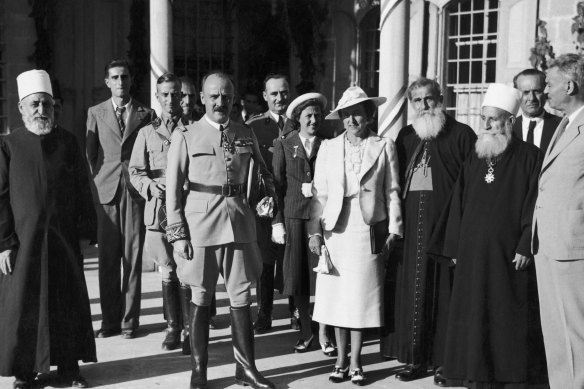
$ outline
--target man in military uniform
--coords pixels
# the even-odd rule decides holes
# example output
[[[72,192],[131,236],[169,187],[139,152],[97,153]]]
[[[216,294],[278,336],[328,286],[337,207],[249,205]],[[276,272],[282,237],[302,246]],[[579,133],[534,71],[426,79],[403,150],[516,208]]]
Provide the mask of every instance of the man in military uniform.
[[[273,384],[262,376],[255,366],[253,331],[250,312],[251,294],[250,289],[261,273],[262,266],[256,239],[254,215],[245,198],[250,163],[253,158],[265,180],[267,192],[273,197],[274,189],[271,175],[261,155],[256,138],[249,128],[229,120],[234,94],[234,85],[226,74],[212,73],[203,79],[201,97],[206,113],[202,119],[173,134],[169,154],[167,172],[167,240],[173,244],[179,279],[192,287],[192,296],[190,324],[191,332],[192,365],[191,388],[207,388],[207,369],[209,332],[208,326],[210,305],[219,274],[223,276],[230,303],[231,326],[236,366],[235,378],[237,383],[255,388],[274,388]],[[183,190],[186,181],[188,186],[188,191]]]
[[[165,216],[160,209],[164,207],[167,157],[171,135],[176,128],[189,124],[186,120],[181,118],[181,83],[178,77],[170,73],[166,73],[158,78],[156,96],[162,110],[160,118],[156,118],[152,123],[140,129],[134,145],[129,167],[131,183],[146,201],[144,212],[144,221],[146,228],[144,248],[144,254],[149,256],[159,265],[162,272],[162,289],[164,313],[168,326],[162,348],[166,350],[173,350],[179,346],[181,326],[181,304],[185,325],[185,340],[183,344],[183,354],[190,354],[188,335],[188,312],[191,296],[190,286],[180,286],[176,271],[176,267],[172,254],[172,246],[167,242],[164,229],[166,223]]]
[[[286,137],[289,133],[285,127],[286,119],[285,113],[289,103],[289,85],[286,77],[281,74],[269,74],[265,79],[263,96],[268,105],[268,111],[253,117],[246,123],[253,131],[258,140],[262,156],[271,172],[272,169],[272,158],[275,142]],[[263,269],[257,288],[258,317],[254,325],[255,334],[265,333],[272,328],[272,315],[275,273],[276,263],[278,266],[277,277],[280,281],[275,283],[277,288],[281,288],[281,277],[280,270],[282,265],[284,250],[284,245],[276,244],[271,240],[272,232],[271,219],[256,217],[257,235],[258,244],[262,253]],[[292,314],[293,326],[297,330],[296,318]],[[292,301],[288,300],[292,312],[294,311]]]

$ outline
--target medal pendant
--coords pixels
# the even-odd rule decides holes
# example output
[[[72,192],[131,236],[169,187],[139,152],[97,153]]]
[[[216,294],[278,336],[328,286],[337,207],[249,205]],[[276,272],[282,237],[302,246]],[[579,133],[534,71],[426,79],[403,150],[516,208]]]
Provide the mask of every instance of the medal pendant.
[[[485,182],[489,184],[493,182],[495,180],[495,176],[494,175],[492,172],[488,172],[485,176]]]

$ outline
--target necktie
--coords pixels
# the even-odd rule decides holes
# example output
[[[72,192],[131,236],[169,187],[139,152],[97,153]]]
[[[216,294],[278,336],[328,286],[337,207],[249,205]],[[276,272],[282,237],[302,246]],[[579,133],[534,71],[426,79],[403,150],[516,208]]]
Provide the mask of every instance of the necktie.
[[[526,141],[527,143],[534,144],[534,130],[537,124],[535,120],[531,120],[529,123],[528,131]]]
[[[311,154],[311,143],[309,139],[305,139],[305,144],[304,144],[307,156],[310,156]]]
[[[123,135],[125,130],[125,122],[123,116],[123,114],[126,108],[124,107],[116,107],[116,116],[119,126],[121,134]]]
[[[550,151],[556,146],[560,138],[564,133],[567,126],[569,122],[569,117],[565,116],[560,123],[557,128],[556,131],[557,134],[553,144],[550,149]]]
[[[280,131],[282,131],[284,127],[284,121],[282,116],[280,115],[278,119],[278,124],[277,122]]]

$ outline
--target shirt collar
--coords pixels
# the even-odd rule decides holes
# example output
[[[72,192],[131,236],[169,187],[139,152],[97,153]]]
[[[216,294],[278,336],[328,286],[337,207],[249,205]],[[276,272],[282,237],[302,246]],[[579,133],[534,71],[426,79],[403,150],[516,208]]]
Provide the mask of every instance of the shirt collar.
[[[285,122],[286,118],[284,115],[280,115],[275,113],[271,111],[269,111],[269,112],[274,119],[277,124],[279,122],[279,118],[282,117],[283,121],[284,120]]]
[[[539,116],[535,117],[529,117],[522,113],[523,121],[529,123],[529,121],[536,121],[537,124],[543,120],[544,112],[542,112]]]
[[[304,136],[299,133],[299,137],[301,138],[303,145],[307,139],[311,144],[313,142],[316,137],[314,134],[311,138],[310,136],[309,138]]]
[[[127,104],[123,106],[127,112],[128,111],[129,111],[132,101],[132,99],[131,97]],[[114,99],[112,98],[111,100],[113,105],[114,111],[116,111],[119,106],[115,103]]]
[[[217,123],[213,121],[205,114],[204,117],[210,125],[218,130],[220,130],[220,128],[222,125],[225,129],[229,127],[230,122],[229,118],[228,121],[226,123],[222,124]]]
[[[568,116],[569,122],[569,124],[574,122],[574,121],[579,114],[581,113],[584,108],[584,105],[582,106],[570,115]]]

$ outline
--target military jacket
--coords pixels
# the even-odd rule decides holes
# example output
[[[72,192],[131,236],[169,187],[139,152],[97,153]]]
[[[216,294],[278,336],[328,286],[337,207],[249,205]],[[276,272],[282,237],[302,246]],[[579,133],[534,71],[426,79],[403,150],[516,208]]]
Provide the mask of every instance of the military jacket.
[[[163,202],[159,199],[151,194],[149,188],[152,182],[166,183],[166,178],[167,156],[171,141],[171,133],[160,118],[156,118],[153,122],[141,129],[138,134],[134,145],[129,165],[130,181],[135,188],[146,201],[144,212],[144,223],[148,229],[159,229],[158,211]],[[188,122],[182,120],[178,122],[174,131],[181,131]]]
[[[247,185],[251,159],[254,158],[254,165],[258,167],[266,182],[268,192],[274,197],[273,179],[261,155],[256,137],[248,127],[232,121],[224,131],[228,139],[229,147],[224,147],[224,140],[220,131],[214,127],[204,117],[197,122],[173,133],[169,153],[167,172],[167,214],[168,220],[167,235],[170,241],[189,238],[193,246],[203,247],[231,243],[247,243],[256,241],[256,232],[254,215],[248,204],[244,190],[239,195],[227,196],[195,190],[183,191],[183,184],[185,180],[190,184],[209,187],[228,185],[240,185],[245,188]]]

